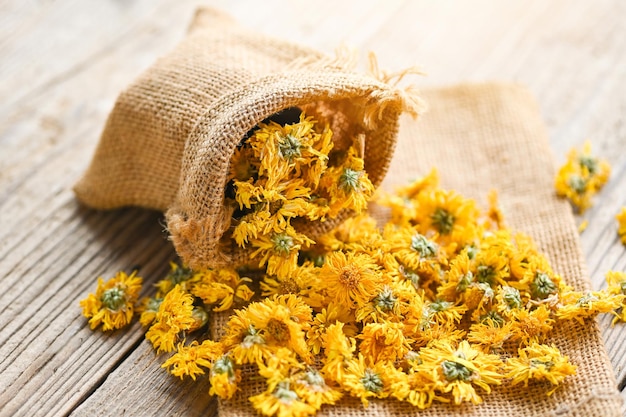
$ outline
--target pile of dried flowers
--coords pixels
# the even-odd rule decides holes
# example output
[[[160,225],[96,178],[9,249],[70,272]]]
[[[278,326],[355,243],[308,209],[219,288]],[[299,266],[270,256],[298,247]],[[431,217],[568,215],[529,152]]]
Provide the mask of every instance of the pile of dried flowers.
[[[435,402],[480,403],[495,385],[544,381],[549,396],[577,367],[550,342],[550,331],[565,320],[581,320],[599,313],[614,313],[617,320],[625,320],[626,273],[609,272],[607,290],[582,293],[569,288],[528,236],[507,229],[494,192],[485,213],[457,192],[440,188],[436,170],[391,195],[378,196],[377,202],[390,208],[391,220],[381,228],[364,211],[373,191],[356,143],[344,149],[333,149],[332,132],[303,115],[298,123],[282,126],[272,123],[262,125],[233,156],[231,176],[238,212],[231,236],[241,246],[254,248],[249,267],[194,271],[173,263],[168,277],[158,282],[156,296],[137,302],[141,279],[121,272],[108,282],[99,279],[98,290],[80,303],[92,328],[115,329],[129,323],[135,310],[141,310],[141,323],[147,328],[146,337],[158,352],[173,352],[162,365],[174,376],[197,378],[208,373],[212,393],[229,400],[253,369],[265,382],[265,391],[248,398],[254,408],[264,415],[293,416],[312,415],[325,404],[333,404],[343,396],[358,397],[366,407],[371,398],[393,398],[425,409]],[[321,220],[332,216],[345,207],[360,213],[316,241],[296,230],[296,219]],[[579,156],[579,165],[566,182],[578,174],[585,187],[577,196],[581,208],[587,206],[587,190],[597,189],[605,173],[604,165],[585,164]],[[220,312],[236,306],[219,340],[209,340],[203,330],[210,310]]]

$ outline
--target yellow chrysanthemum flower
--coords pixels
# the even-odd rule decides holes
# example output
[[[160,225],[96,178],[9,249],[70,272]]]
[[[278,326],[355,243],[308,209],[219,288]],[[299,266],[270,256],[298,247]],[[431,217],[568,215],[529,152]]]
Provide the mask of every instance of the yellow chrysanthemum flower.
[[[209,340],[204,340],[200,345],[197,341],[193,341],[190,345],[186,346],[178,343],[177,352],[165,361],[160,367],[167,368],[169,373],[182,379],[184,376],[188,376],[195,380],[198,375],[204,374],[204,368],[209,369],[212,367],[212,363],[218,358],[223,355],[223,347],[220,343]]]
[[[450,402],[447,398],[439,394],[439,388],[442,386],[435,373],[430,371],[424,367],[418,366],[410,369],[407,374],[396,369],[393,375],[391,388],[392,396],[398,400],[405,401],[414,406],[420,409],[425,409],[431,406],[435,400],[442,402]]]
[[[552,329],[555,321],[552,317],[551,312],[545,304],[541,304],[535,309],[531,311],[524,309],[514,309],[504,314],[512,321],[513,334],[511,339],[519,342],[523,345],[541,341]]]
[[[499,231],[484,238],[481,243],[480,248],[475,257],[474,263],[475,267],[473,272],[474,280],[478,283],[484,283],[494,288],[498,285],[506,285],[510,274],[509,261],[511,253],[513,249],[509,239],[509,234],[505,231]]]
[[[320,280],[325,283],[327,293],[337,303],[347,307],[354,308],[358,305],[366,303],[378,293],[382,287],[383,283],[383,277],[379,266],[368,255],[359,253],[353,253],[333,252],[327,255],[325,263],[320,272]]]
[[[175,262],[170,262],[170,270],[166,277],[155,284],[158,290],[156,297],[158,298],[162,298],[177,285],[180,285],[183,290],[188,291],[189,288],[197,278],[196,274],[190,269],[185,266],[176,264]]]
[[[438,288],[437,298],[452,302],[463,300],[464,294],[470,285],[474,283],[474,275],[473,271],[474,267],[470,258],[468,250],[464,250],[450,260],[449,269],[444,272],[444,278],[442,283]]]
[[[561,277],[554,273],[548,261],[542,256],[535,256],[530,261],[522,279],[513,285],[526,295],[536,302],[542,302],[550,304],[555,304],[558,300],[559,294],[563,288]]]
[[[286,276],[264,275],[260,283],[261,295],[265,297],[276,295],[292,294],[300,296],[311,307],[321,307],[327,304],[324,297],[319,290],[322,286],[318,276],[319,270],[312,262],[306,261],[301,264],[303,265],[298,265],[297,272]]]
[[[374,187],[364,169],[364,162],[362,158],[358,157],[356,148],[352,147],[348,150],[348,154],[342,165],[335,167],[329,167],[324,173],[319,184],[328,194],[330,198],[329,203],[330,214],[332,217],[344,209],[350,209],[358,213],[366,209],[368,202],[371,198],[374,192]]]
[[[608,286],[608,287],[605,291],[612,295],[621,295],[626,296],[626,272],[614,271],[611,270],[607,272],[605,276]],[[621,305],[613,311],[614,318],[612,324],[614,325],[618,322],[626,322],[626,310],[624,307],[624,300]]]
[[[477,346],[479,346],[486,352],[497,352],[504,348],[504,344],[513,336],[513,323],[509,321],[499,320],[487,316],[487,317],[478,323],[472,324],[467,335],[467,340]]]
[[[368,365],[363,355],[359,354],[358,358],[347,361],[345,372],[340,382],[341,386],[353,396],[360,399],[366,408],[369,404],[369,398],[384,398],[390,396],[393,379],[390,376],[390,369],[395,367],[392,362],[385,361],[381,361]]]
[[[608,286],[607,291],[611,294],[622,294],[626,295],[626,272],[616,271],[611,270],[606,273],[605,278],[607,282]]]
[[[261,414],[266,416],[289,417],[304,417],[313,415],[318,410],[314,406],[303,401],[294,387],[290,379],[284,379],[273,388],[257,395],[248,398],[253,407]]]
[[[442,384],[438,389],[445,393],[451,393],[455,404],[460,404],[467,401],[477,404],[481,403],[482,399],[475,390],[474,385],[481,388],[489,394],[493,385],[500,385],[504,377],[501,372],[503,363],[499,356],[485,353],[474,347],[464,340],[456,346],[444,341],[435,341],[420,351],[420,357],[425,367],[435,367],[438,377]]]
[[[556,311],[556,318],[563,320],[575,320],[582,324],[585,318],[593,317],[600,313],[608,313],[621,307],[626,296],[623,294],[613,294],[603,291],[593,291],[585,292],[569,291],[560,295],[560,300],[561,304]]]
[[[315,242],[303,234],[297,232],[293,227],[288,226],[283,233],[274,233],[267,235],[262,235],[251,240],[251,244],[256,249],[251,255],[252,259],[260,256],[259,265],[261,267],[266,266],[266,272],[271,275],[276,275],[282,277],[288,276],[296,271],[299,251],[315,243]]]
[[[428,175],[413,181],[409,184],[405,186],[396,187],[393,194],[383,193],[379,193],[376,203],[391,208],[391,216],[390,223],[403,227],[414,226],[414,221],[417,217],[416,211],[417,209],[417,196],[423,191],[437,188],[439,184],[439,177],[436,169],[432,169]]]
[[[313,354],[320,353],[326,335],[326,331],[328,327],[339,322],[343,324],[343,333],[348,336],[353,336],[357,333],[357,329],[355,325],[351,324],[354,320],[354,316],[350,310],[339,304],[333,303],[329,303],[327,307],[322,309],[320,313],[316,314],[312,321],[311,327],[307,332],[307,343],[310,347]]]
[[[417,294],[417,292],[411,281],[403,281],[401,282],[392,282],[384,285],[377,295],[366,304],[360,306],[356,311],[356,320],[364,324],[374,322],[401,322],[409,308],[409,304]]]
[[[193,295],[201,299],[207,307],[214,306],[213,311],[217,312],[226,310],[232,307],[234,303],[238,304],[249,301],[254,294],[247,284],[253,281],[249,278],[240,276],[238,272],[232,268],[223,268],[216,270],[207,270],[197,273],[196,278],[189,288],[189,292]]]
[[[267,176],[272,181],[279,181],[284,177],[275,175],[283,170],[282,167],[287,167],[288,171],[292,176],[306,179],[312,187],[316,188],[320,177],[325,169],[328,162],[328,156],[333,146],[331,129],[326,128],[317,128],[315,120],[302,113],[299,122],[282,126],[274,122],[259,124],[259,128],[248,141],[253,149],[255,157],[260,160],[259,175]]]
[[[508,370],[506,377],[510,379],[513,386],[522,383],[527,387],[529,380],[546,380],[552,384],[553,388],[548,391],[546,395],[551,395],[558,387],[567,376],[575,374],[576,366],[570,363],[568,357],[563,355],[554,345],[551,346],[534,343],[524,348],[518,349],[518,356],[507,359],[507,366]]]
[[[622,207],[621,210],[615,217],[618,223],[618,235],[620,238],[621,242],[625,245],[626,245],[626,207]]]
[[[166,294],[160,305],[154,322],[146,334],[146,338],[151,342],[158,352],[170,352],[174,350],[177,342],[181,339],[181,335],[185,332],[200,327],[197,318],[193,315],[194,307],[194,299],[192,295],[183,291],[181,285],[176,285],[173,289]]]
[[[522,280],[527,270],[531,261],[537,257],[541,256],[532,238],[529,236],[522,233],[515,233],[510,235],[514,248],[510,253],[510,259],[509,264],[511,276],[514,280]]]
[[[411,340],[404,336],[404,325],[401,323],[394,323],[385,322],[381,323],[372,323],[365,325],[356,339],[360,341],[358,348],[360,353],[364,356],[365,360],[368,365],[372,365],[377,362],[384,361],[394,362],[398,359],[402,358],[411,350]]]
[[[325,355],[321,372],[327,379],[338,383],[342,380],[345,373],[345,367],[348,361],[351,360],[356,349],[356,341],[352,338],[348,337],[344,332],[344,323],[338,322],[329,326],[326,330],[326,334],[322,341],[322,345]]]
[[[382,237],[380,233],[375,219],[364,213],[348,219],[336,228],[318,238],[318,244],[325,252],[342,251],[357,251],[367,252],[379,247],[382,243]]]
[[[281,347],[274,352],[265,363],[258,364],[258,372],[265,380],[269,389],[272,390],[281,382],[295,374],[305,370],[305,365],[299,361],[294,351],[285,347]]]
[[[285,296],[276,296],[259,302],[251,303],[246,309],[246,314],[253,328],[257,330],[267,345],[274,348],[288,347],[298,354],[304,362],[309,363],[312,358],[304,336],[309,328],[312,318],[311,309],[296,296],[287,295]]]
[[[453,190],[445,190],[438,188],[421,191],[415,201],[416,206],[414,222],[417,226],[418,231],[422,234],[426,235],[433,232],[437,234],[440,245],[449,246],[449,252],[454,252],[457,247],[463,247],[472,242],[479,236],[478,220],[480,214],[473,200],[467,199]]]
[[[524,300],[519,290],[510,286],[506,285],[498,288],[496,294],[496,309],[501,313],[505,313],[511,310],[521,308],[526,305],[528,300]]]
[[[315,369],[309,367],[304,371],[292,377],[294,391],[302,398],[304,402],[313,406],[316,410],[320,409],[323,404],[334,404],[344,396],[341,391],[328,385],[321,373]]]
[[[558,195],[567,198],[572,204],[581,214],[592,205],[591,199],[604,185],[607,182],[610,175],[611,168],[608,162],[597,158],[592,155],[591,148],[591,144],[588,140],[583,146],[582,151],[575,148],[570,150],[567,161],[559,170],[555,179],[555,188]]]
[[[304,181],[297,179],[289,179],[272,186],[261,184],[253,185],[247,182],[235,182],[236,198],[240,209],[245,208],[254,210],[242,220],[246,221],[237,225],[235,229],[248,228],[249,230],[236,230],[244,242],[256,232],[264,234],[283,232],[290,224],[291,218],[302,217],[307,217],[311,220],[317,220],[319,215],[323,215],[318,206],[311,201],[312,190],[304,185]]]
[[[135,303],[137,302],[142,283],[142,278],[137,276],[135,271],[129,275],[124,272],[120,271],[112,278],[106,282],[100,277],[98,281],[96,292],[88,295],[87,298],[80,301],[84,316],[89,319],[89,325],[92,330],[102,325],[102,330],[107,331],[121,328],[129,324],[133,316],[135,309]]]
[[[383,231],[383,236],[388,242],[386,248],[395,259],[397,266],[387,260],[384,267],[388,270],[398,269],[407,278],[412,281],[415,287],[424,292],[427,297],[434,298],[446,268],[448,260],[445,253],[435,241],[437,237],[429,238],[408,227],[397,228],[389,223]]]
[[[209,378],[211,385],[209,393],[211,395],[216,395],[224,399],[231,399],[233,396],[239,389],[238,385],[241,380],[241,371],[236,368],[235,364],[228,355],[224,355],[215,360],[211,368]]]
[[[143,327],[148,327],[153,323],[156,318],[156,314],[158,310],[163,299],[154,297],[145,297],[141,302],[141,314],[139,320]]]
[[[258,174],[259,166],[259,161],[254,156],[252,148],[248,146],[243,146],[236,148],[231,159],[229,171],[228,180],[248,181]]]
[[[256,364],[262,363],[270,357],[275,349],[267,345],[266,341],[259,329],[255,328],[248,314],[248,310],[235,310],[231,316],[226,326],[224,335],[220,341],[225,347],[225,351],[229,352],[230,356],[236,364],[240,365],[249,363]]]

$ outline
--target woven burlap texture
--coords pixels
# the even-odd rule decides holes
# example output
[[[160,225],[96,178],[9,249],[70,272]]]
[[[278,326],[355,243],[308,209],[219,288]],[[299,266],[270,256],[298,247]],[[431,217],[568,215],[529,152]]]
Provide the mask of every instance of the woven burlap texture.
[[[531,235],[559,273],[575,288],[580,290],[589,288],[575,224],[569,204],[555,197],[553,186],[555,168],[544,125],[532,96],[520,86],[504,84],[460,85],[424,93],[430,109],[418,122],[403,119],[396,153],[382,187],[389,189],[429,172],[433,166],[439,170],[443,187],[454,189],[486,205],[486,196],[490,189],[497,189],[507,224],[514,229]],[[419,410],[406,403],[390,400],[372,401],[368,408],[363,408],[359,400],[345,399],[338,405],[324,407],[319,416],[465,416],[486,417],[519,416],[620,417],[622,401],[596,322],[588,319],[584,325],[572,321],[555,328],[550,340],[578,367],[577,374],[571,377],[551,396],[546,395],[549,386],[532,382],[527,388],[502,386],[485,395],[483,404],[458,406],[438,403],[426,410]],[[246,398],[263,390],[263,381],[244,378],[242,389],[231,401],[219,401],[219,416],[224,417],[255,416]],[[228,315],[216,316],[212,326],[214,336],[218,337]],[[385,217],[379,211],[376,217]]]
[[[416,115],[422,102],[411,90],[395,88],[390,77],[375,67],[370,76],[352,70],[354,62],[348,53],[332,59],[314,50],[245,30],[227,16],[215,10],[204,8],[198,10],[187,37],[174,51],[159,60],[122,93],[109,117],[90,167],[74,189],[78,198],[88,206],[105,209],[127,206],[139,206],[166,211],[167,228],[178,253],[184,262],[193,268],[212,267],[244,263],[248,260],[247,253],[236,247],[230,239],[221,239],[231,224],[233,208],[224,204],[229,163],[234,150],[248,131],[265,118],[283,109],[296,106],[306,110],[308,114],[323,116],[339,140],[364,139],[365,168],[374,185],[381,184],[394,151],[400,113],[406,111]],[[335,220],[324,222],[300,222],[296,228],[314,238],[350,214],[344,210]]]

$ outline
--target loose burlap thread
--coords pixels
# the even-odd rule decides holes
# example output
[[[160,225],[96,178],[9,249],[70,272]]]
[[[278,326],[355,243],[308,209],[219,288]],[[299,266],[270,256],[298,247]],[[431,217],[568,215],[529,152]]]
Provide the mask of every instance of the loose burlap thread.
[[[224,203],[231,155],[248,131],[264,119],[287,108],[299,107],[309,114],[322,116],[332,129],[334,138],[345,141],[360,137],[365,139],[364,153],[365,169],[375,187],[383,180],[395,147],[399,116],[405,111],[416,116],[421,106],[420,98],[409,88],[399,89],[395,85],[408,71],[392,75],[386,74],[373,65],[369,75],[355,72],[350,54],[338,54],[338,58],[330,58],[314,50],[245,30],[227,16],[215,10],[204,8],[198,10],[186,39],[171,53],[159,60],[122,93],[109,117],[93,160],[85,175],[74,188],[78,198],[91,207],[108,209],[131,205],[166,211],[167,227],[177,252],[185,263],[192,268],[216,267],[248,263],[250,252],[237,247],[232,239],[223,238],[231,225],[234,207]],[[297,229],[313,238],[328,230],[351,213],[345,210],[334,219],[327,221],[299,221]]]
[[[562,275],[568,284],[579,290],[590,289],[571,208],[566,203],[554,196],[553,183],[555,168],[544,125],[533,97],[523,87],[507,84],[460,85],[424,93],[430,109],[418,122],[403,119],[398,142],[399,151],[394,156],[383,187],[389,189],[429,172],[433,166],[439,170],[443,187],[454,189],[485,204],[488,191],[495,188],[508,225],[533,237],[542,252],[547,255],[556,272]],[[437,403],[425,411],[392,399],[372,401],[367,409],[357,399],[345,398],[337,405],[323,407],[320,416],[364,417],[369,416],[464,416],[485,417],[520,416],[621,417],[622,400],[596,322],[588,319],[583,325],[571,320],[555,327],[548,342],[553,343],[578,367],[576,375],[567,378],[562,386],[551,396],[546,395],[550,385],[531,382],[528,387],[503,385],[495,388],[490,395],[476,388],[483,395],[484,403],[479,405],[464,404],[460,406]],[[247,398],[264,390],[264,382],[244,376],[240,391],[232,400],[219,400],[218,414],[224,417],[240,417],[256,415]],[[211,327],[214,336],[218,337],[226,323],[228,314],[215,317]],[[385,217],[384,209],[374,208],[373,214],[380,219]]]

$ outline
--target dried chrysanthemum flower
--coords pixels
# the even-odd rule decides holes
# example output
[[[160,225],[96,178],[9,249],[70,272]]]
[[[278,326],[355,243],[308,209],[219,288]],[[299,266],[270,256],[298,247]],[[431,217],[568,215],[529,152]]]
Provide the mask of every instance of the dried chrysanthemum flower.
[[[300,250],[309,246],[315,242],[305,235],[296,231],[293,227],[289,226],[282,233],[272,233],[268,235],[263,235],[251,240],[252,245],[257,248],[251,255],[252,260],[260,256],[259,267],[266,266],[266,272],[271,275],[276,275],[280,277],[284,277],[295,272],[297,268],[298,257]]]
[[[413,352],[414,359],[410,360],[414,364],[409,370],[407,374],[395,368],[392,375],[391,396],[399,400],[404,401],[420,409],[425,409],[431,406],[434,401],[445,402],[449,402],[449,399],[443,396],[438,390],[441,386],[441,382],[437,378],[437,374],[433,370],[423,366],[418,354]]]
[[[513,333],[513,323],[509,321],[499,321],[488,317],[480,322],[471,325],[467,336],[467,340],[472,343],[483,348],[486,352],[497,352],[503,348],[505,343],[510,339]]]
[[[625,245],[626,245],[626,207],[622,207],[621,210],[615,217],[618,223],[618,235],[620,238],[621,242]]]
[[[336,167],[329,167],[322,177],[320,185],[328,193],[330,198],[329,205],[331,215],[336,215],[340,210],[348,208],[354,210],[358,213],[367,208],[367,204],[374,192],[374,187],[364,169],[364,163],[363,159],[357,156],[357,152],[355,148],[351,147],[343,164]]]
[[[267,298],[262,301],[249,304],[245,311],[246,316],[255,332],[259,333],[266,345],[274,352],[280,348],[287,347],[297,354],[304,362],[308,363],[312,360],[309,348],[305,340],[306,331],[309,329],[312,318],[311,309],[297,296],[286,295]]]
[[[608,271],[605,276],[608,286],[606,290],[609,294],[626,296],[626,272],[612,271]],[[618,322],[626,322],[626,311],[623,301],[622,305],[617,308],[613,311],[614,318],[612,324],[614,325]]]
[[[592,205],[591,199],[604,185],[608,180],[611,169],[609,164],[605,161],[597,158],[592,155],[591,148],[591,143],[586,141],[581,151],[574,148],[570,150],[567,161],[559,170],[555,179],[555,187],[558,195],[567,198],[578,211],[582,213]]]
[[[180,343],[177,347],[177,352],[165,361],[160,367],[167,368],[169,373],[182,379],[184,376],[188,376],[195,380],[197,376],[205,373],[203,368],[210,369],[214,361],[223,354],[223,347],[220,343],[209,340],[204,340],[201,344],[194,340],[188,347]]]
[[[369,405],[369,398],[384,398],[389,396],[391,392],[391,388],[393,379],[390,377],[392,368],[395,369],[393,363],[388,361],[381,361],[368,365],[363,355],[360,353],[358,357],[347,361],[345,373],[340,382],[341,386],[353,396],[360,399],[365,407]]]
[[[299,392],[295,389],[296,385],[294,375],[302,372],[306,368],[297,358],[294,352],[290,349],[285,347],[281,347],[264,363],[258,364],[258,374],[265,379],[266,387],[265,392],[249,398],[254,408],[262,414],[270,416],[274,415],[285,416],[311,415],[322,406],[311,405],[306,399],[301,397]]]
[[[157,311],[154,322],[147,332],[146,337],[159,352],[170,352],[174,350],[177,342],[181,340],[184,332],[193,330],[202,326],[206,321],[202,324],[202,319],[194,315],[194,299],[192,295],[183,291],[180,285],[177,285],[166,294]]]
[[[172,289],[177,285],[180,285],[185,292],[197,277],[191,269],[183,265],[180,265],[174,262],[170,262],[170,270],[166,277],[156,283],[156,286],[158,290],[157,294],[157,298],[162,298]]]
[[[81,301],[80,305],[83,309],[83,315],[89,319],[89,325],[92,330],[102,325],[102,330],[107,331],[121,328],[129,324],[133,316],[135,309],[135,304],[137,301],[141,290],[142,278],[136,276],[136,270],[129,275],[121,271],[105,283],[100,276],[95,294],[90,293],[87,298]]]
[[[384,361],[393,362],[405,356],[410,350],[411,340],[404,336],[404,325],[400,323],[383,322],[381,323],[370,323],[364,326],[360,333],[356,338],[360,341],[359,346],[359,352],[364,356],[366,363],[371,365],[375,363]]]
[[[585,292],[569,291],[560,295],[560,305],[556,312],[557,319],[575,320],[582,323],[585,318],[589,317],[593,317],[600,313],[609,313],[621,307],[625,297],[624,293],[614,294],[604,291],[591,291]]]
[[[141,312],[140,318],[139,320],[142,325],[146,327],[152,324],[156,318],[156,314],[158,311],[163,298],[159,298],[155,296],[156,297],[147,297],[142,299],[140,308]]]
[[[475,404],[481,403],[482,399],[475,390],[474,386],[478,386],[489,394],[492,385],[500,385],[504,377],[500,370],[503,364],[499,356],[485,353],[475,348],[466,341],[462,341],[456,346],[445,341],[434,341],[429,347],[423,348],[420,352],[420,357],[425,367],[435,367],[441,384],[437,389],[444,393],[451,393],[455,404],[469,401]]]
[[[325,339],[328,327],[339,322],[344,324],[343,331],[346,336],[354,336],[357,332],[356,326],[352,324],[346,324],[354,321],[351,311],[341,304],[334,303],[330,303],[315,316],[307,333],[307,342],[313,354],[319,354]]]
[[[260,394],[250,397],[249,400],[253,407],[261,414],[267,416],[292,417],[303,417],[313,415],[319,409],[303,400],[295,389],[290,379],[285,379],[272,386],[268,387],[268,390]]]
[[[343,396],[342,392],[335,388],[328,385],[322,374],[314,368],[308,367],[307,369],[297,374],[292,377],[293,384],[293,388],[298,395],[305,402],[313,406],[316,410],[320,409],[323,404],[334,404]]]
[[[239,389],[238,385],[241,380],[241,370],[236,368],[235,364],[229,356],[226,354],[216,359],[211,368],[209,380],[211,384],[210,395],[216,395],[224,399],[230,399]]]
[[[206,307],[213,306],[213,311],[217,312],[226,310],[230,308],[235,304],[240,304],[249,301],[255,293],[248,286],[252,279],[245,277],[241,277],[235,269],[231,268],[222,268],[218,270],[207,270],[199,272],[190,287],[189,292],[196,297],[201,299]]]
[[[383,281],[382,275],[379,267],[372,258],[365,254],[361,254],[337,252],[332,252],[326,258],[325,264],[320,272],[320,278],[325,284],[325,289],[329,295],[337,303],[347,307],[354,308],[358,305],[366,303],[377,294],[382,287]]]
[[[513,331],[511,339],[518,342],[522,345],[527,345],[531,343],[541,341],[553,328],[555,320],[552,317],[552,312],[545,304],[541,304],[536,308],[532,310],[528,310],[524,308],[520,309],[513,309],[505,314],[512,323]]]
[[[344,332],[344,323],[338,322],[327,327],[322,345],[324,354],[323,363],[323,367],[321,371],[324,376],[331,381],[338,383],[343,380],[346,370],[346,365],[353,357],[356,347],[356,341],[352,338],[348,337]]]
[[[511,384],[516,385],[522,383],[527,386],[530,380],[545,380],[551,383],[553,386],[546,394],[551,395],[566,377],[574,374],[576,370],[576,366],[570,363],[568,357],[563,355],[555,346],[544,345],[536,343],[533,343],[524,348],[518,349],[518,356],[507,359],[507,366],[508,370],[506,377],[511,379]]]

